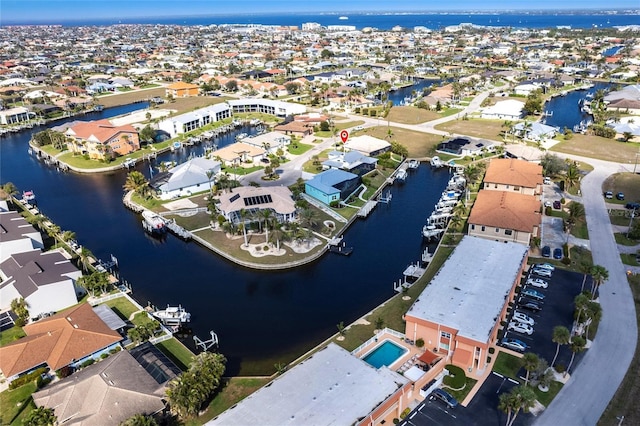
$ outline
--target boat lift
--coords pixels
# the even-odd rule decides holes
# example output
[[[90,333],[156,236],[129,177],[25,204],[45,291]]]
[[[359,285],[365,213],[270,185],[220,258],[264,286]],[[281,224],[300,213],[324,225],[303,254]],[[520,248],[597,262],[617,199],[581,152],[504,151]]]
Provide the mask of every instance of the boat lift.
[[[203,351],[207,351],[209,349],[214,346],[218,346],[219,342],[217,335],[214,331],[210,331],[211,339],[204,341],[199,338],[195,335],[194,334],[193,338],[197,347],[201,348]]]

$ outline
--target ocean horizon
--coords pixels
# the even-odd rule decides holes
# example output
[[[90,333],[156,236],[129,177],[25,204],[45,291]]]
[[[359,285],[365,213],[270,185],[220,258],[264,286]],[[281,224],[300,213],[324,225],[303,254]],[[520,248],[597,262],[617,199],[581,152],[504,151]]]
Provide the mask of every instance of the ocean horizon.
[[[640,15],[639,11],[601,11],[589,10],[563,11],[500,12],[478,11],[464,13],[444,12],[417,12],[307,13],[239,14],[184,16],[144,16],[113,18],[90,18],[73,20],[55,21],[47,18],[35,19],[29,22],[5,20],[2,26],[35,25],[61,25],[67,27],[81,26],[140,25],[171,25],[194,26],[223,25],[244,25],[295,26],[300,27],[303,23],[314,22],[326,27],[332,25],[345,25],[354,26],[359,30],[370,27],[382,30],[389,30],[397,26],[409,29],[420,25],[432,30],[437,30],[448,26],[466,23],[482,26],[495,27],[529,28],[536,29],[566,27],[585,29],[592,28],[639,25]]]

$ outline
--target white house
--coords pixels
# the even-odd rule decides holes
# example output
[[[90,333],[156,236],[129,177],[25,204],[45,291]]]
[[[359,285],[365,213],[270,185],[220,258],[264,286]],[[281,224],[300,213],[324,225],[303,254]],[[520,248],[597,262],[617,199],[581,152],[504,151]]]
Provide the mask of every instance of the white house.
[[[181,164],[173,168],[168,171],[168,178],[158,181],[155,185],[160,192],[160,198],[165,200],[187,195],[208,190],[215,184],[214,176],[220,173],[221,169],[221,163],[217,161],[209,160],[205,158],[198,157]],[[211,178],[207,175],[210,174]]]
[[[226,193],[219,197],[220,203],[216,205],[220,213],[228,220],[235,224],[240,223],[243,219],[240,212],[245,211],[249,217],[261,210],[271,210],[279,223],[291,222],[297,218],[295,202],[291,191],[286,186],[260,187],[252,187],[248,186],[234,188],[232,192]]]
[[[246,99],[230,100],[228,102],[234,113],[248,113],[255,112],[268,114],[280,117],[285,117],[290,115],[294,115],[306,113],[306,107],[303,105],[281,101],[259,98],[244,98]]]
[[[518,120],[523,116],[522,110],[525,104],[521,101],[512,99],[501,101],[492,106],[481,109],[481,118],[488,119],[495,119]]]
[[[35,249],[43,249],[44,246],[41,234],[20,215],[16,212],[12,211],[0,212],[0,264],[13,254],[31,251]]]
[[[84,295],[84,290],[75,283],[82,276],[82,272],[78,269],[59,251],[42,252],[38,249],[26,252],[13,254],[0,264],[0,309],[9,308],[12,300],[21,297],[25,299],[31,317],[35,317],[45,312],[58,311],[78,303],[78,296]]]
[[[534,122],[526,123],[522,122],[518,123],[514,126],[514,131],[518,134],[522,136],[526,139],[536,141],[544,141],[548,139],[553,139],[558,132],[558,128],[551,126],[546,125],[539,122]]]
[[[287,146],[291,143],[291,136],[274,131],[270,132],[248,137],[242,139],[241,142],[265,149],[268,153],[275,152],[279,148],[285,150]]]
[[[17,107],[4,110],[0,110],[0,124],[7,125],[14,124],[29,120],[30,116],[35,114],[30,112],[27,108],[23,107]]]
[[[366,135],[356,136],[358,137],[349,138],[344,147],[350,150],[354,150],[368,156],[376,156],[391,149],[391,144],[387,141]]]

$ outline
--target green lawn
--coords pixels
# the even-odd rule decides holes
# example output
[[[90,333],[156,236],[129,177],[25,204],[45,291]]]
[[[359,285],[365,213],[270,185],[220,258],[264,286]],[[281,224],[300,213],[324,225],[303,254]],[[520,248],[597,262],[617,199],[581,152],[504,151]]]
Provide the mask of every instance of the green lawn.
[[[609,216],[612,224],[620,226],[633,226],[640,218],[636,218],[631,220],[630,212],[628,210],[612,209],[609,212]]]
[[[462,402],[473,388],[477,382],[477,380],[467,377],[466,378],[464,389],[460,390],[446,389],[448,393],[452,395],[458,402]]]
[[[135,326],[141,326],[146,325],[154,321],[154,320],[150,318],[148,314],[145,312],[138,312],[133,318],[131,321]]]
[[[620,255],[623,264],[631,266],[640,266],[640,264],[636,259],[636,255],[634,254],[628,254],[624,253]]]
[[[516,380],[519,381],[517,374],[521,367],[521,359],[515,356],[508,354],[504,352],[500,352],[498,355],[494,364],[493,371]]]
[[[546,407],[548,406],[558,393],[559,393],[563,386],[562,382],[552,381],[549,387],[549,392],[544,392],[540,391],[537,387],[532,387],[537,397],[537,400]]]
[[[30,402],[31,394],[36,391],[36,386],[35,381],[12,390],[7,390],[1,393],[0,394],[0,423],[3,425],[11,424],[14,419],[24,407],[24,404]]]
[[[640,241],[627,238],[626,233],[614,233],[614,236],[617,244],[623,245],[626,246],[633,246],[639,244],[640,244]]]
[[[0,332],[0,346],[6,345],[26,335],[21,327],[15,326],[7,330]]]
[[[207,408],[205,413],[197,419],[186,422],[186,426],[194,426],[204,424],[260,388],[270,381],[270,378],[235,377],[226,380],[222,388],[213,399]]]
[[[124,297],[118,297],[120,298],[113,299],[103,303],[108,306],[119,316],[124,320],[128,320],[133,313],[138,311],[139,309],[126,298]]]
[[[312,146],[312,145],[305,144],[298,142],[299,143],[289,145],[288,150],[288,152],[292,154],[293,155],[300,155],[306,152],[313,147]]]
[[[185,346],[175,338],[172,338],[158,343],[155,345],[177,365],[181,370],[186,371],[194,358],[194,354]]]

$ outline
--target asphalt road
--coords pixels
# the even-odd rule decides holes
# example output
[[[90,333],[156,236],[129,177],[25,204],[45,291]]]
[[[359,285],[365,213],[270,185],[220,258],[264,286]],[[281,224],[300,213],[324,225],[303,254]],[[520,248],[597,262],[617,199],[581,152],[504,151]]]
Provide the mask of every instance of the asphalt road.
[[[597,337],[568,382],[550,405],[536,421],[535,425],[595,425],[618,388],[627,371],[635,350],[637,338],[636,314],[632,296],[613,235],[601,189],[603,181],[613,173],[627,170],[619,165],[598,160],[583,158],[579,159],[594,166],[594,170],[583,179],[581,185],[594,263],[604,266],[609,271],[609,280],[600,287],[600,302],[603,309],[603,316],[599,326]]]

